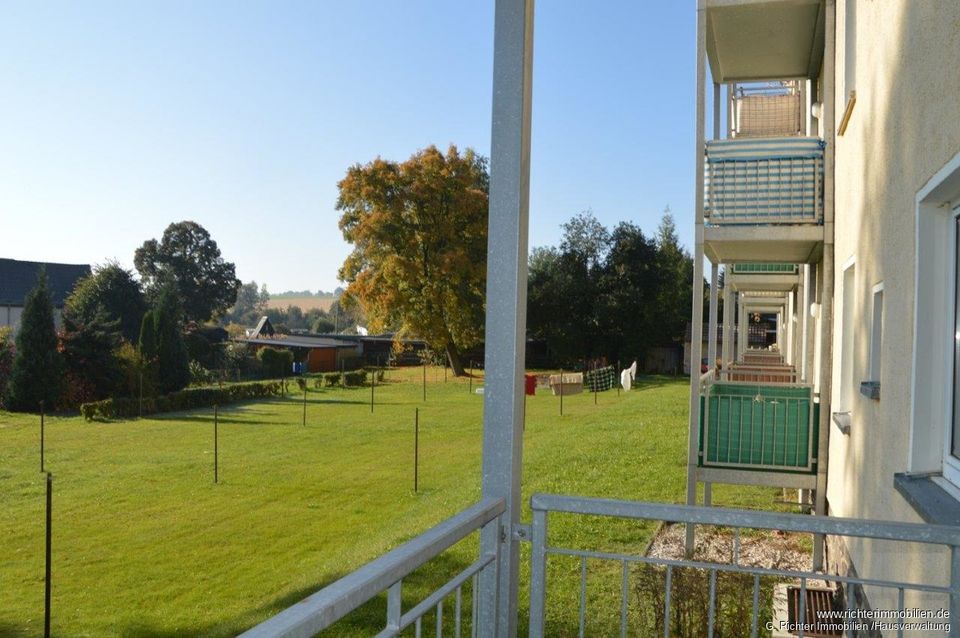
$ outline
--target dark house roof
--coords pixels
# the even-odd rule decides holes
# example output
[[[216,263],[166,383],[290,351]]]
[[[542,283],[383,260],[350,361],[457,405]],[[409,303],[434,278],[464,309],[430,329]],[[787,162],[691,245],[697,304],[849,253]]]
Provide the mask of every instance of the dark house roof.
[[[48,285],[53,305],[58,308],[62,307],[65,300],[79,279],[92,273],[90,266],[83,264],[66,264],[34,262],[0,258],[0,305],[23,306],[27,295],[36,285],[40,268],[45,267],[48,280]]]
[[[355,344],[348,341],[330,338],[300,335],[276,335],[272,337],[262,336],[235,339],[235,341],[251,344],[264,345],[275,347],[296,348],[306,348],[310,349],[321,348],[356,348]]]

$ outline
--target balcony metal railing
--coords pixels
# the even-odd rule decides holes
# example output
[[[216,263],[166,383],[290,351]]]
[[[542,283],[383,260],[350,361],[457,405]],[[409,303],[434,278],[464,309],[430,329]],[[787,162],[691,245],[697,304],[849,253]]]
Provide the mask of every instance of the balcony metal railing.
[[[406,612],[402,608],[402,582],[405,577],[469,535],[490,525],[499,526],[504,507],[503,499],[486,499],[434,527],[428,531],[342,578],[273,617],[242,634],[242,638],[311,638],[383,592],[387,592],[387,609],[384,627],[376,636],[382,638],[395,636],[412,625],[417,636],[421,636],[423,616],[433,610],[436,614],[436,634],[442,635],[444,618],[444,601],[454,598],[453,620],[455,637],[462,636],[463,589],[471,580],[474,599],[480,574],[485,570],[497,570],[496,551],[479,553],[478,559]],[[477,605],[473,603],[472,636],[478,632]]]
[[[590,635],[588,610],[588,561],[601,564],[605,576],[615,569],[620,578],[619,636],[626,636],[639,628],[631,627],[630,600],[636,593],[631,582],[644,567],[662,577],[662,594],[657,605],[644,605],[657,611],[656,635],[705,635],[713,638],[722,612],[717,603],[721,587],[718,575],[740,575],[740,579],[728,585],[726,595],[749,605],[749,631],[744,625],[736,628],[737,635],[761,636],[761,608],[771,599],[771,581],[796,583],[800,590],[795,618],[823,631],[843,620],[815,616],[806,609],[806,593],[811,581],[823,581],[835,587],[858,585],[895,591],[901,618],[906,614],[905,592],[917,592],[936,597],[955,620],[960,617],[960,527],[814,516],[717,508],[537,494],[530,499],[533,513],[530,602],[530,637],[539,638],[545,635],[545,614],[547,602],[547,558],[565,556],[580,559],[579,636]],[[772,530],[945,547],[944,560],[949,566],[938,585],[928,573],[921,582],[872,577],[864,575],[843,576],[812,570],[785,569],[750,564],[741,558],[742,537],[751,530]],[[595,551],[552,546],[548,538],[550,513],[699,525],[733,531],[728,563],[705,559],[674,559],[619,552]],[[698,620],[672,612],[677,603],[677,578],[683,569],[701,580],[706,596],[706,609],[699,610],[704,626],[689,626]],[[960,624],[944,620],[952,637],[960,636]],[[791,635],[802,636],[815,633],[801,624]],[[856,598],[848,596],[851,611]],[[582,523],[596,525],[595,519]],[[903,636],[902,626],[895,635]]]
[[[780,383],[717,382],[708,385],[702,392],[701,399],[699,461],[700,467],[725,467],[743,469],[812,473],[816,472],[819,404],[814,400],[812,386]]]
[[[728,224],[818,224],[823,222],[823,198],[824,144],[819,138],[794,138],[744,139],[713,140],[706,142],[705,173],[705,220],[709,225]]]
[[[783,263],[757,262],[759,263],[738,263],[732,264],[731,274],[736,275],[749,275],[784,274],[789,275],[798,273],[798,264]]]

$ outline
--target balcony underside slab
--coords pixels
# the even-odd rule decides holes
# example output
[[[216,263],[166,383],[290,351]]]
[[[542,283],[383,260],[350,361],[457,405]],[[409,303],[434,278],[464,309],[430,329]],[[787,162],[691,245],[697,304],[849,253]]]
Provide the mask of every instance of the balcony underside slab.
[[[704,226],[704,251],[709,260],[714,263],[763,262],[816,263],[821,260],[824,235],[824,226],[812,224],[807,225],[725,226]]]
[[[702,482],[711,482],[728,484],[751,485],[803,489],[815,489],[817,478],[815,474],[804,474],[784,472],[740,470],[734,469],[699,467],[697,471],[697,481]]]
[[[767,291],[788,292],[796,288],[799,282],[799,277],[795,274],[785,274],[777,273],[775,274],[731,274],[728,280],[733,290],[737,292],[756,291]]]
[[[824,39],[824,7],[821,0],[706,0],[706,49],[714,82],[723,83],[735,81],[765,80],[807,77],[816,78],[821,65]]]

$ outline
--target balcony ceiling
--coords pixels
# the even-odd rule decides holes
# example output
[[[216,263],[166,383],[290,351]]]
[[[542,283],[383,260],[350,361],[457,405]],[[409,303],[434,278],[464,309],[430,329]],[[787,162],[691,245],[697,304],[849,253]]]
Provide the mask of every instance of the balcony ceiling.
[[[712,263],[761,262],[816,263],[821,260],[824,235],[824,226],[809,224],[807,225],[733,226],[707,226],[704,230],[704,253]]]
[[[738,81],[769,80],[818,76],[822,60],[824,41],[824,6],[822,0],[706,0],[706,48],[714,83]]]

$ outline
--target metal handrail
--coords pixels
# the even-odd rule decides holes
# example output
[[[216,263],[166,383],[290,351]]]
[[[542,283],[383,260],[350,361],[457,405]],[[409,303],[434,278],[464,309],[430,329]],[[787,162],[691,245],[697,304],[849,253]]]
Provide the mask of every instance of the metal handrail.
[[[708,636],[713,636],[717,609],[717,573],[730,572],[753,577],[751,636],[758,636],[760,578],[765,577],[796,579],[800,584],[800,608],[797,618],[805,619],[805,594],[808,580],[820,580],[836,584],[880,587],[896,591],[898,596],[898,611],[904,611],[905,591],[941,593],[950,596],[950,619],[960,617],[960,527],[846,518],[823,517],[711,507],[676,505],[607,499],[536,494],[531,497],[531,508],[533,512],[530,601],[530,637],[540,638],[544,635],[546,596],[546,563],[548,555],[580,558],[580,635],[585,635],[587,560],[604,560],[620,566],[621,594],[620,636],[628,634],[628,602],[631,565],[646,564],[664,569],[664,607],[662,611],[663,631],[665,638],[670,634],[671,584],[672,570],[690,568],[706,571],[709,579]],[[842,575],[741,564],[739,560],[740,532],[744,529],[772,530],[896,541],[946,546],[950,551],[949,583],[943,585],[930,583],[865,577],[858,574]],[[550,546],[547,536],[549,513],[559,513],[716,526],[731,529],[735,532],[732,563],[685,559],[672,559],[636,554],[597,551]],[[954,622],[947,625],[951,637],[960,637],[960,625]],[[743,596],[751,596],[747,588]]]
[[[499,519],[505,508],[504,499],[485,499],[432,528],[426,532],[376,559],[242,634],[241,638],[264,638],[271,637],[308,638],[329,627],[385,590],[400,592],[398,586],[402,579],[470,534]],[[395,605],[388,605],[387,629],[380,635],[391,635],[402,628],[398,595]],[[453,580],[464,580],[493,562],[495,555],[481,555],[478,560]],[[402,622],[412,623],[435,604],[423,608],[416,606],[419,615],[409,613],[402,616]],[[445,585],[438,590],[446,592]]]

